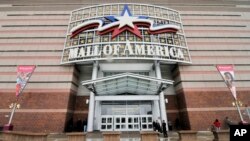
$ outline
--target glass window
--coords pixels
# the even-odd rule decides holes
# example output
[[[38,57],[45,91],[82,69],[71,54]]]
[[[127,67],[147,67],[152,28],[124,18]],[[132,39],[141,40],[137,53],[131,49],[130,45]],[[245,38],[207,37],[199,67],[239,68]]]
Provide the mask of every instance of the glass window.
[[[134,123],[138,123],[138,118],[134,118]]]
[[[139,129],[139,125],[134,125],[134,129]]]
[[[148,117],[148,122],[152,122],[152,117]]]
[[[120,123],[120,118],[116,118],[116,123]]]
[[[106,123],[106,118],[102,118],[102,123]]]
[[[151,101],[102,101],[101,104],[101,115],[152,115],[152,105]],[[108,120],[113,120],[108,118],[107,121],[108,119],[107,123],[108,122],[110,121]]]
[[[107,129],[112,129],[112,125],[107,125]]]
[[[107,123],[112,123],[112,118],[108,118]]]
[[[118,74],[125,73],[127,72],[102,72],[104,73],[104,77]],[[149,72],[129,72],[131,73],[138,74],[142,75],[149,76]]]
[[[122,130],[123,129],[126,129],[126,125],[121,125]]]
[[[153,128],[151,123],[150,125],[149,123],[148,128],[151,129]]]
[[[121,123],[126,123],[126,119],[124,117],[121,119]]]
[[[132,118],[130,116],[128,119],[128,123],[132,123]]]
[[[102,129],[106,129],[106,125],[102,125],[101,128]]]

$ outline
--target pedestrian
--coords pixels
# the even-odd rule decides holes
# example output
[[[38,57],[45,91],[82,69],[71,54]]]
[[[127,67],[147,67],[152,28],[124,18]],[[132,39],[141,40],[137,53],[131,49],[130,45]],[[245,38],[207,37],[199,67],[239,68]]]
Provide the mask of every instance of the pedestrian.
[[[163,120],[162,124],[162,128],[164,137],[168,137],[166,126],[166,122]]]
[[[79,133],[82,129],[82,122],[79,118],[78,121],[76,123],[76,129]]]
[[[176,118],[175,121],[175,126],[176,130],[179,130],[180,126],[180,123],[179,118]]]
[[[83,132],[86,132],[87,130],[87,119],[84,119],[83,122]]]
[[[218,132],[220,130],[221,126],[221,124],[218,119],[216,119],[213,124],[215,128],[215,131]]]
[[[227,129],[231,127],[229,126],[233,124],[231,120],[230,121],[229,117],[225,117],[225,121],[224,119],[225,123]]]
[[[156,131],[156,123],[154,119],[153,124],[153,130]]]
[[[156,130],[161,133],[162,131],[161,132],[161,127],[157,119],[156,121]]]
[[[65,131],[66,129],[66,132],[72,132],[74,127],[73,118],[71,117],[68,121],[66,127]]]
[[[173,127],[172,123],[173,122],[169,121],[168,122],[169,131],[172,131]]]

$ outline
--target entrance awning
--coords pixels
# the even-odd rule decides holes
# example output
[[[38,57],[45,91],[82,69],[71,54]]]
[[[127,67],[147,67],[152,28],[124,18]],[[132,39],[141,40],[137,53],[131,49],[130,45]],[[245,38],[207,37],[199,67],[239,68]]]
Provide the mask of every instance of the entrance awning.
[[[133,73],[121,73],[123,74],[119,74],[100,78],[93,80],[82,81],[82,85],[97,95],[119,95],[124,94],[145,95],[154,95],[158,94],[163,91],[168,87],[173,84],[173,81],[169,80],[162,79],[158,79],[153,77],[135,74]]]

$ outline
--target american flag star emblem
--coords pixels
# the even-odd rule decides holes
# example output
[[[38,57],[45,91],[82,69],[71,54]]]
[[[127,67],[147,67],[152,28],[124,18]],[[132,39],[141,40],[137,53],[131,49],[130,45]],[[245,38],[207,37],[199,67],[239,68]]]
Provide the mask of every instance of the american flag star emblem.
[[[107,24],[104,24],[103,20],[99,19],[86,21],[74,27],[70,30],[71,36],[71,38],[75,37],[75,36],[84,31],[90,29],[97,28],[97,32],[99,35],[103,35],[112,32],[112,39],[116,37],[120,34],[125,31],[128,31],[140,38],[142,38],[142,36],[140,32],[139,27],[143,27],[148,28],[149,35],[150,34],[157,34],[169,32],[177,32],[180,28],[179,26],[172,24],[155,25],[153,21],[149,19],[145,16],[133,16],[128,6],[129,5],[124,5],[122,12],[119,16],[108,16],[104,17],[111,22]]]

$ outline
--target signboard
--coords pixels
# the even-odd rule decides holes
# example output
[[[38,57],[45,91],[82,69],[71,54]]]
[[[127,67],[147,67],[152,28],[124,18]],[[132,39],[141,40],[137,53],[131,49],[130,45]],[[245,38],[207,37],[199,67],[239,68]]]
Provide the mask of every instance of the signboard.
[[[235,78],[234,77],[234,69],[233,65],[218,65],[216,66],[218,70],[223,78],[227,86],[230,90],[234,98],[237,99],[236,92],[236,87],[234,83]]]
[[[66,38],[64,51],[62,57],[62,64],[73,63],[79,63],[97,60],[135,59],[148,60],[157,60],[174,63],[173,62],[191,63],[191,59],[189,53],[179,13],[177,11],[163,7],[143,4],[105,4],[101,5],[93,6],[79,9],[72,12]]]
[[[17,97],[21,94],[28,82],[32,74],[36,67],[37,66],[18,66],[17,69],[17,78],[16,82],[17,80],[16,85],[16,95]]]

